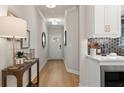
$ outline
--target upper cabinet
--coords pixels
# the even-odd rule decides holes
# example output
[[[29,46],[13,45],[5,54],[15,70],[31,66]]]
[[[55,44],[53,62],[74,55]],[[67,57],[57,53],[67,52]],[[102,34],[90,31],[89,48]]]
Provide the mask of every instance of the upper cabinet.
[[[86,26],[87,34],[88,38],[97,37],[113,37],[111,38],[120,37],[121,35],[121,8],[120,6],[110,5],[103,6],[101,5],[97,5],[95,6],[86,6]]]

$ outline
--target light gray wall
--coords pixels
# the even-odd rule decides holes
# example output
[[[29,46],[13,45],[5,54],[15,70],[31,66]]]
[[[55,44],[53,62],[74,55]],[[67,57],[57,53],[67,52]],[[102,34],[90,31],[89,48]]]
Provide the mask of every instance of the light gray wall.
[[[79,74],[79,21],[78,17],[79,19],[78,15],[79,17],[78,7],[74,7],[72,8],[71,8],[66,11],[65,18],[65,28],[63,29],[67,30],[67,45],[64,49],[64,59],[67,71],[74,73]]]
[[[40,58],[40,68],[42,68],[42,66],[46,63],[47,59],[47,47],[43,49],[41,43],[41,33],[44,31],[47,35],[47,30],[44,18],[41,17],[36,10],[34,6],[0,6],[0,16],[6,16],[7,12],[8,9],[12,10],[17,16],[22,18],[26,20],[28,24],[28,29],[29,29],[31,34],[30,45],[31,48],[35,48],[35,53],[36,51],[35,56],[39,58]],[[1,70],[6,67],[12,64],[12,44],[11,42],[6,40],[7,39],[0,38],[0,60],[1,58],[0,70]],[[8,86],[16,86],[16,81],[15,77],[9,76],[8,79]],[[34,65],[32,71],[32,77],[33,79],[36,75],[36,65]],[[26,75],[28,74],[27,71],[24,75],[24,83],[25,86],[27,83],[28,76]],[[20,50],[20,42],[18,42],[17,45],[17,49]],[[1,71],[0,73],[0,87],[1,85]],[[28,51],[28,49],[26,49],[23,51]]]
[[[85,85],[83,83],[85,82],[82,80],[87,80],[83,78],[84,76],[82,75],[85,75],[81,73],[85,73],[85,66],[86,68],[85,63],[85,58],[87,54],[87,39],[86,35],[87,37],[86,33],[87,35],[86,29],[87,28],[85,28],[87,23],[86,22],[86,12],[85,5],[81,5],[79,8],[79,16],[80,22],[79,27],[80,25],[80,86]]]

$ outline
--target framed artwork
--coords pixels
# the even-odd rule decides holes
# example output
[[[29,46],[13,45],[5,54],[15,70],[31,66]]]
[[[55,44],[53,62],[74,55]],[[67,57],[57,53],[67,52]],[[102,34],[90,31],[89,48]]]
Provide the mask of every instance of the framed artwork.
[[[7,15],[7,16],[18,17],[13,10],[9,9],[8,8]]]
[[[22,49],[26,49],[30,47],[30,32],[31,31],[27,30],[26,38],[21,39],[21,47]]]

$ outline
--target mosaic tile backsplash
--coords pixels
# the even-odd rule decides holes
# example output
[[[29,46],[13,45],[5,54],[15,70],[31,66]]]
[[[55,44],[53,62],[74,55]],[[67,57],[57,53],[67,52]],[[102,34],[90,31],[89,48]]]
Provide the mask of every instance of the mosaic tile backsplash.
[[[88,39],[88,44],[94,43],[98,43],[99,45],[104,44],[106,46],[107,50],[107,54],[114,52],[118,54],[119,55],[124,56],[124,21],[122,18],[121,23],[121,37],[119,38],[92,38]],[[88,54],[90,54],[90,48],[88,48]]]
[[[107,50],[107,54],[112,53],[113,52],[118,54],[119,55],[124,56],[124,37],[122,36],[119,38],[92,38],[88,39],[88,44],[92,43],[96,43],[96,42],[101,45],[102,44],[104,44],[106,46]],[[90,54],[90,48],[88,48],[88,54]]]

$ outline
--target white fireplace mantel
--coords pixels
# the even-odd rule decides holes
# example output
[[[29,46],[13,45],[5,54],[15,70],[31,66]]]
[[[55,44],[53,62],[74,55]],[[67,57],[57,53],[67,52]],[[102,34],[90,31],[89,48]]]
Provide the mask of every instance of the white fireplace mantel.
[[[85,79],[82,81],[84,81],[82,85],[84,86],[93,87],[100,87],[101,85],[101,66],[110,66],[110,69],[115,66],[121,66],[122,69],[124,66],[124,57],[120,56],[113,57],[107,56],[92,56],[88,55],[87,57],[86,55],[86,60],[83,65],[85,65],[84,68],[85,72],[84,70],[82,74],[83,78],[81,79]]]

